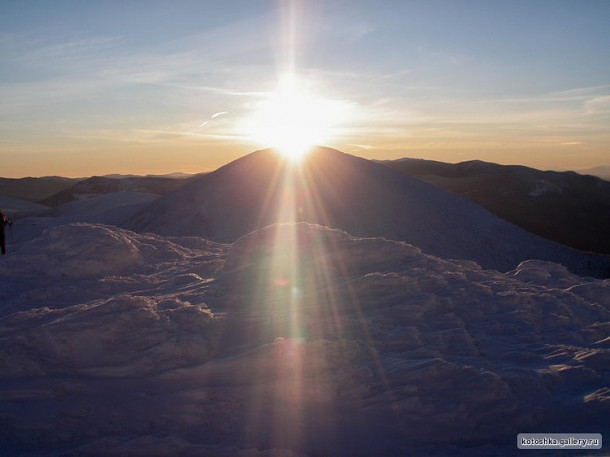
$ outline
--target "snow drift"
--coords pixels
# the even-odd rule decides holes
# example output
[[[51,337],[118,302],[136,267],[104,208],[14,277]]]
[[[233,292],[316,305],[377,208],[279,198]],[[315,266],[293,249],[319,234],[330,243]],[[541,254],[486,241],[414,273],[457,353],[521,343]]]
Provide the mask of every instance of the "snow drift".
[[[341,229],[355,236],[380,237],[395,240],[402,240],[421,248],[424,252],[444,258],[470,259],[485,267],[506,271],[529,259],[541,259],[566,265],[572,272],[599,277],[610,277],[610,257],[579,252],[534,236],[499,218],[478,206],[455,195],[379,164],[326,148],[318,147],[311,151],[300,166],[294,166],[280,158],[273,150],[261,150],[239,159],[160,198],[128,220],[124,227],[141,232],[151,232],[163,235],[195,235],[221,242],[231,242],[253,231],[278,222],[304,221]]]
[[[505,455],[514,451],[517,432],[609,432],[610,281],[578,277],[559,264],[530,260],[505,273],[484,269],[470,260],[440,260],[405,242],[353,236],[324,226],[302,223],[271,225],[225,246],[196,238],[163,238],[95,224],[74,224],[53,228],[39,238],[20,244],[11,255],[12,268],[1,262],[2,304],[0,323],[0,447],[5,455],[145,455],[224,456]],[[98,263],[101,249],[110,253]]]
[[[13,211],[9,213],[16,224],[13,235],[13,240],[18,243],[23,241],[30,240],[41,235],[47,229],[69,223],[81,222],[103,224],[117,226],[154,201],[159,195],[122,191],[113,193],[104,194],[85,199],[71,201],[52,208],[40,205],[36,205],[27,211]]]
[[[104,225],[81,223],[59,225],[48,230],[42,235],[16,248],[16,255],[11,261],[0,264],[0,271],[10,274],[28,274],[33,266],[39,275],[77,278],[127,274],[135,272],[139,266],[149,266],[160,259],[164,262],[171,262],[189,254],[187,250],[154,236],[137,236],[131,232]]]

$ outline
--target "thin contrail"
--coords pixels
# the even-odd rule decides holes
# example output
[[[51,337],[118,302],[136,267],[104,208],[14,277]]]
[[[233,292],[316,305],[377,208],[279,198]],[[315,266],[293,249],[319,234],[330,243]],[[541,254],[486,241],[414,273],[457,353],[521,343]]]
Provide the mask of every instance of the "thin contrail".
[[[222,112],[218,112],[213,114],[210,118],[199,125],[199,128],[201,128],[208,124],[210,121],[214,119],[223,115],[228,114],[228,112],[224,111]]]

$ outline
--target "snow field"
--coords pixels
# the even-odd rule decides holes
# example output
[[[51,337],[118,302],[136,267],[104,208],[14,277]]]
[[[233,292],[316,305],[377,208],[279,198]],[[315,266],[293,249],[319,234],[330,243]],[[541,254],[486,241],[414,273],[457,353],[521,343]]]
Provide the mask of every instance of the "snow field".
[[[274,224],[225,246],[198,238],[164,238],[97,224],[75,223],[52,227],[41,236],[15,245],[8,262],[0,263],[3,308],[0,319],[0,402],[2,406],[0,444],[11,455],[61,455],[66,452],[101,455],[386,455],[409,452],[421,455],[484,455],[511,452],[517,432],[549,429],[558,432],[574,430],[608,431],[610,364],[610,281],[579,277],[558,264],[528,260],[507,273],[482,269],[475,262],[442,259],[425,254],[407,243],[355,236],[309,223]]]

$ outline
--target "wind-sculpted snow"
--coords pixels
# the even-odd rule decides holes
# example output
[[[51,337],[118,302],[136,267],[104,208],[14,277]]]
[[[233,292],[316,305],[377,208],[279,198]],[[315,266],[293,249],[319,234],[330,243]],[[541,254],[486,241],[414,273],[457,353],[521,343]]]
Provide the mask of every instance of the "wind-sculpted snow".
[[[47,209],[45,206],[27,201],[15,198],[0,195],[0,207],[5,214],[10,214],[13,218],[22,214],[26,214]]]
[[[558,264],[528,260],[507,273],[485,270],[470,260],[439,260],[404,242],[358,237],[319,225],[287,223],[252,232],[227,247],[194,237],[172,239],[81,223],[59,227],[17,248],[12,259],[17,273],[0,263],[0,281],[18,283],[5,298],[0,322],[0,446],[7,455],[81,455],[284,456],[507,455],[514,452],[517,432],[609,432],[610,398],[610,281],[579,277]],[[116,271],[95,261],[103,246],[107,247],[106,263],[115,263]],[[63,285],[44,289],[51,279]],[[56,272],[41,272],[43,267],[54,265]]]
[[[535,236],[501,219],[479,206],[456,195],[377,163],[327,148],[318,147],[311,151],[298,167],[285,162],[272,150],[261,150],[240,158],[161,197],[125,222],[125,228],[164,235],[195,235],[221,242],[232,242],[240,237],[274,223],[301,221],[319,224],[343,230],[355,236],[384,238],[405,241],[428,253],[442,258],[474,260],[484,267],[505,271],[515,268],[522,260],[539,259],[560,263],[575,273],[603,278],[610,277],[610,256],[580,252]]]
[[[335,231],[303,225],[286,225],[258,232],[236,242],[230,251],[219,286],[223,300],[242,310],[251,310],[254,304],[259,305],[259,315],[274,315],[273,332],[254,332],[246,338],[282,337],[303,343],[306,352],[311,340],[335,341],[349,350],[340,359],[357,361],[352,367],[342,367],[353,385],[343,393],[341,383],[333,386],[339,396],[348,395],[359,407],[350,412],[375,424],[387,414],[383,430],[410,440],[433,441],[437,439],[475,441],[478,435],[504,436],[537,426],[561,413],[565,401],[573,414],[610,412],[602,398],[581,400],[587,392],[605,392],[610,361],[608,348],[610,281],[584,281],[557,264],[527,261],[508,274],[486,271],[471,262],[450,262],[423,255],[410,245],[377,239],[356,239]],[[278,270],[272,240],[297,240],[300,247],[299,267],[306,272],[296,291],[286,283],[284,292],[278,292],[277,273],[286,270],[280,259]],[[554,392],[569,385],[559,402]],[[261,297],[255,304],[252,297]],[[330,366],[337,367],[334,358]]]
[[[105,225],[81,223],[73,223],[53,227],[35,239],[17,246],[10,262],[0,263],[0,273],[15,275],[26,275],[31,274],[60,277],[81,278],[134,273],[153,268],[159,263],[174,262],[198,255],[187,249],[156,236],[146,235],[138,235],[132,232]],[[215,243],[207,242],[207,247],[212,247]]]
[[[0,264],[0,316],[13,311],[40,307],[59,308],[79,304],[89,300],[107,298],[124,292],[141,291],[141,293],[164,294],[190,301],[190,295],[200,295],[196,287],[188,287],[192,283],[201,286],[217,270],[226,250],[225,246],[202,239],[178,238],[166,239],[152,235],[141,235],[114,227],[95,224],[74,223],[50,228],[37,238],[10,246],[12,250]]]
[[[123,295],[115,298],[52,310],[47,308],[38,309],[33,312],[15,313],[2,319],[2,339],[7,343],[0,354],[0,377],[10,377],[39,376],[53,374],[83,374],[108,377],[145,375],[178,367],[207,361],[213,353],[214,318],[209,310],[174,299],[156,299]]]
[[[70,223],[80,222],[110,225],[119,225],[156,199],[158,195],[123,191],[95,196],[85,199],[71,201],[52,208],[39,205],[28,210],[17,212],[13,211],[9,212],[13,218],[15,224],[13,240],[18,243],[29,240],[41,235],[46,229]]]

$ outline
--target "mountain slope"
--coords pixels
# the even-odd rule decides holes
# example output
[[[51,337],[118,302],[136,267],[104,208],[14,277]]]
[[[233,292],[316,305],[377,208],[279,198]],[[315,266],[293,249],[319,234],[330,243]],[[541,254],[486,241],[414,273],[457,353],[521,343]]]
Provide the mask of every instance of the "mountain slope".
[[[82,179],[55,177],[47,177],[35,178],[29,177],[27,178],[0,178],[0,195],[19,199],[37,203],[55,194],[72,186]]]
[[[19,242],[32,239],[41,235],[44,231],[53,227],[76,222],[107,224],[118,226],[160,196],[150,193],[122,192],[96,195],[86,199],[80,199],[61,204],[55,207],[45,207],[40,204],[28,211],[14,212],[7,212],[13,219],[13,238],[15,242]]]
[[[183,185],[185,181],[181,179],[162,177],[138,177],[116,178],[94,176],[78,182],[72,186],[57,193],[40,202],[49,206],[55,206],[76,200],[80,200],[96,196],[120,192],[152,193],[153,194],[162,195]]]
[[[608,258],[580,253],[536,237],[504,221],[478,206],[455,195],[379,164],[331,149],[318,147],[309,154],[299,167],[282,160],[272,149],[262,150],[243,157],[164,196],[136,215],[125,224],[126,228],[163,235],[196,235],[220,242],[231,242],[248,233],[276,222],[306,221],[344,230],[353,235],[366,237],[377,236],[409,242],[426,252],[441,257],[473,260],[485,267],[507,271],[526,259],[542,259],[564,264],[575,272],[599,276],[608,276],[610,262]]]
[[[596,177],[583,175],[573,172],[542,171],[522,166],[508,166],[478,161],[471,161],[454,164],[407,158],[381,162],[392,168],[425,181],[469,199],[504,219],[521,227],[530,232],[577,249],[610,254],[610,182]]]
[[[48,209],[48,208],[42,205],[32,202],[12,197],[0,196],[0,207],[5,215],[11,218],[19,217],[23,214],[27,214],[39,212]]]

